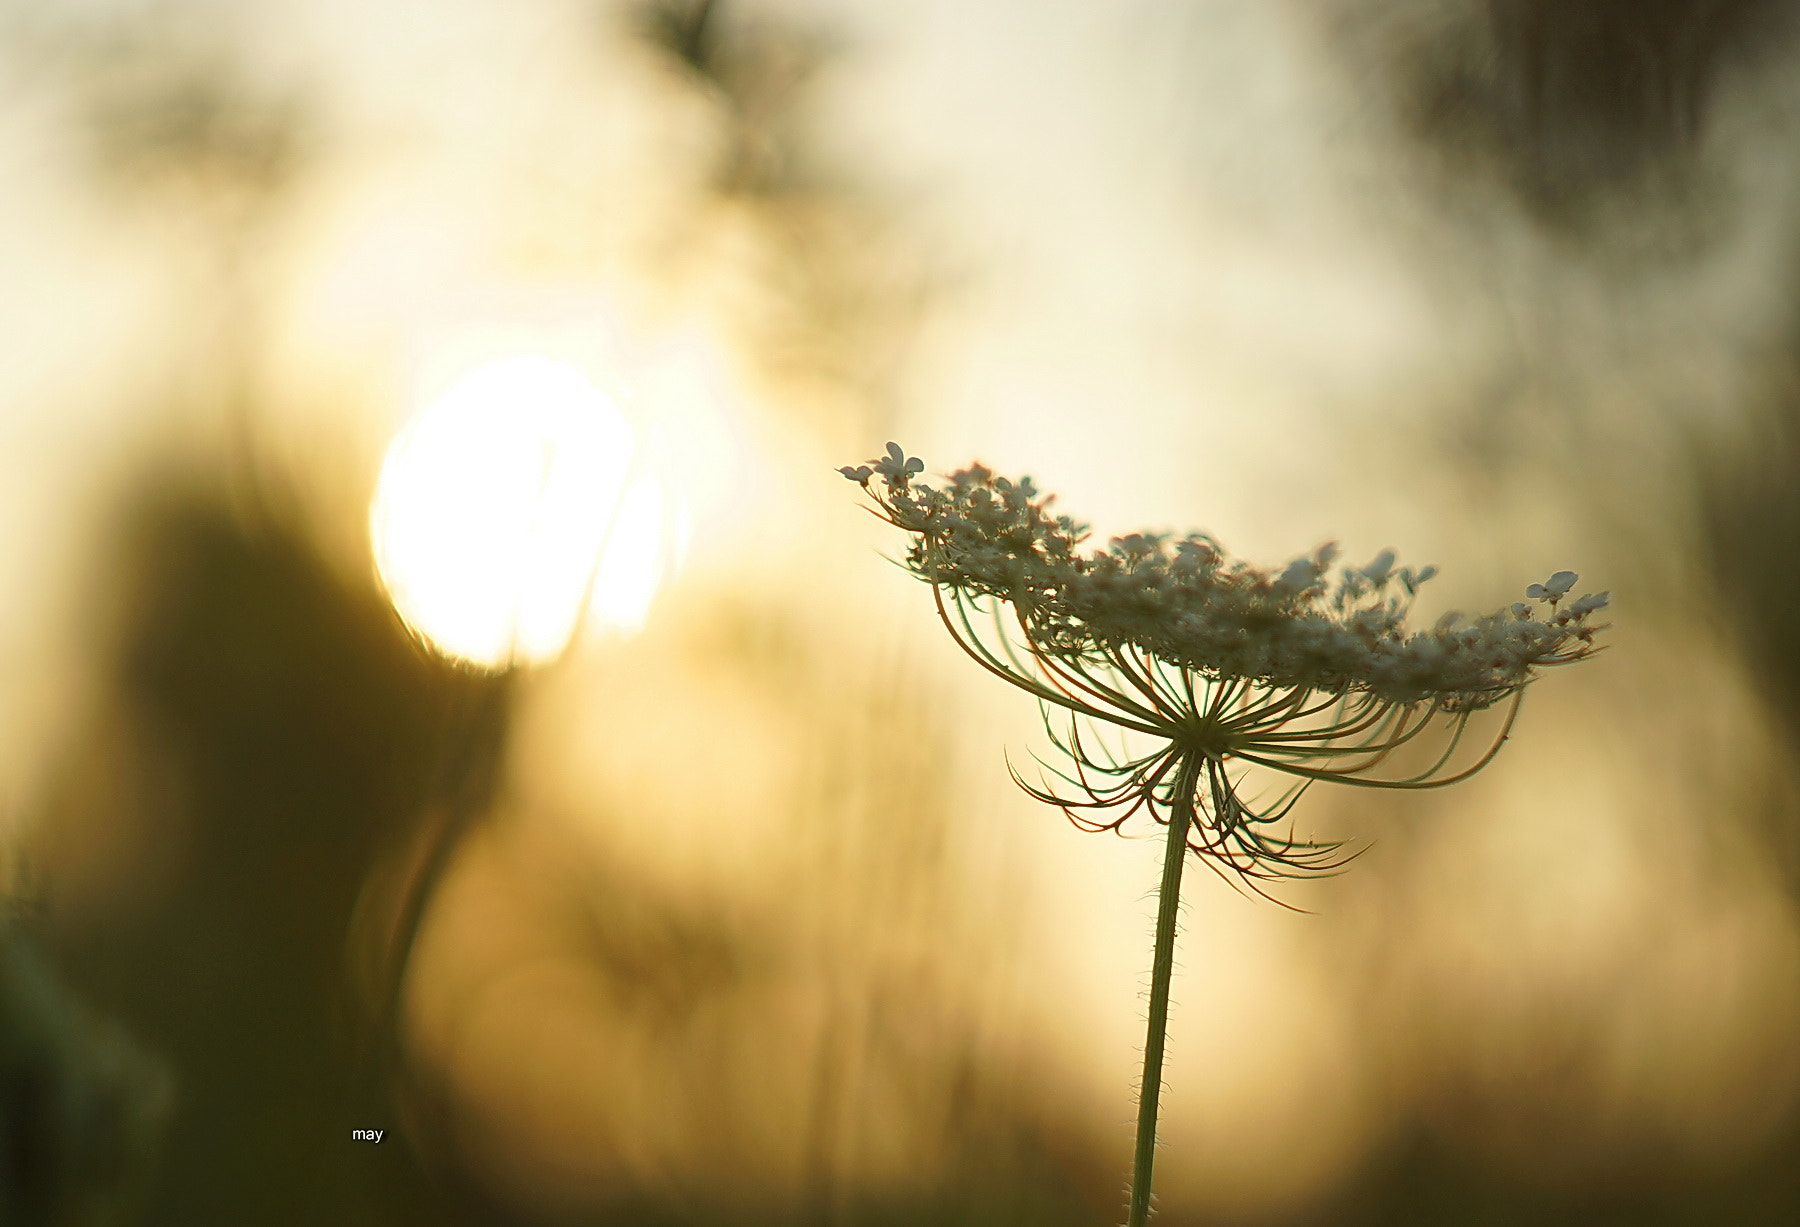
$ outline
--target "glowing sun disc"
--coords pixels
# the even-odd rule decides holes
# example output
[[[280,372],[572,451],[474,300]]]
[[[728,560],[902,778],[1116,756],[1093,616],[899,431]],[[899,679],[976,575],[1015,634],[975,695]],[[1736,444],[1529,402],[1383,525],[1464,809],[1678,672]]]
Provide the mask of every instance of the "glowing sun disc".
[[[399,613],[411,628],[446,653],[485,667],[541,662],[559,654],[577,627],[598,573],[603,571],[602,551],[657,549],[624,537],[631,525],[614,522],[634,452],[632,432],[619,408],[574,366],[538,357],[521,357],[484,366],[467,376],[406,424],[386,453],[371,511],[370,525],[377,569]],[[657,581],[649,579],[650,592],[634,591],[626,602],[640,618]]]

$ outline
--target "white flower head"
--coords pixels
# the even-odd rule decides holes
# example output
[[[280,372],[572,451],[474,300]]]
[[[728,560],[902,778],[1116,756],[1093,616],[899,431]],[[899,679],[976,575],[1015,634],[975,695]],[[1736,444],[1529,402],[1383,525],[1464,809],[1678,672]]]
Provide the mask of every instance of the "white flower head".
[[[1226,764],[1243,762],[1297,778],[1385,787],[1437,787],[1464,778],[1493,758],[1537,669],[1583,660],[1598,651],[1588,616],[1607,605],[1607,594],[1585,596],[1556,609],[1578,576],[1561,570],[1526,595],[1552,603],[1553,617],[1539,622],[1523,603],[1471,621],[1448,613],[1428,631],[1407,630],[1411,599],[1437,568],[1397,569],[1392,549],[1325,584],[1335,544],[1272,573],[1230,558],[1205,534],[1134,533],[1112,539],[1107,550],[1081,552],[1088,529],[1065,515],[1053,517],[1028,478],[1013,482],[977,465],[953,473],[943,490],[912,481],[924,466],[890,442],[886,457],[839,471],[869,490],[878,514],[913,537],[904,565],[933,588],[940,617],[962,648],[987,670],[1036,696],[1042,705],[1163,739],[1164,750],[1131,762],[1095,756],[1075,725],[1067,739],[1051,736],[1076,762],[1076,777],[1056,773],[1086,798],[1073,800],[1023,785],[1090,829],[1118,829],[1125,816],[1103,823],[1076,813],[1125,807],[1166,813],[1177,779],[1204,790],[1190,848],[1248,879],[1333,867],[1337,845],[1307,843],[1271,833],[1298,793],[1255,809],[1239,800]],[[1509,702],[1505,725],[1472,767],[1456,768],[1451,758],[1472,715]],[[1421,771],[1382,776],[1394,753],[1429,727],[1446,727],[1451,748]],[[1405,597],[1388,594],[1395,580]]]

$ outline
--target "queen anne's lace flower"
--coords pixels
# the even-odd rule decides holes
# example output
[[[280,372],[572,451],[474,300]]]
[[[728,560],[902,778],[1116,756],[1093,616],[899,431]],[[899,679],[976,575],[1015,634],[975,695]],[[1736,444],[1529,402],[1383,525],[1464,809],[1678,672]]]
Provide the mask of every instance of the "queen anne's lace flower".
[[[1066,736],[1050,736],[1075,762],[1075,775],[1054,771],[1079,794],[1064,797],[1019,781],[1032,795],[1058,805],[1085,828],[1116,830],[1140,807],[1165,824],[1172,804],[1194,804],[1190,849],[1249,880],[1340,865],[1337,844],[1302,842],[1276,832],[1302,787],[1316,779],[1398,789],[1436,787],[1465,778],[1492,760],[1537,669],[1582,660],[1598,650],[1590,617],[1609,603],[1606,592],[1563,602],[1578,576],[1563,570],[1525,591],[1531,600],[1474,620],[1449,613],[1428,631],[1405,626],[1417,590],[1437,569],[1398,567],[1392,550],[1327,579],[1338,549],[1332,544],[1270,572],[1231,559],[1205,534],[1132,533],[1086,553],[1087,526],[1049,511],[1053,498],[977,465],[952,473],[944,489],[914,482],[924,465],[890,442],[884,457],[839,471],[868,490],[881,516],[913,536],[904,565],[932,585],[940,616],[961,647],[985,668],[1054,708],[1157,738],[1161,748],[1137,759],[1099,753],[1074,720]],[[1299,782],[1273,801],[1252,805],[1238,798],[1233,762],[1281,771]],[[1506,712],[1484,750],[1463,753],[1464,732],[1475,714],[1504,703]],[[1431,734],[1442,751],[1418,757]]]

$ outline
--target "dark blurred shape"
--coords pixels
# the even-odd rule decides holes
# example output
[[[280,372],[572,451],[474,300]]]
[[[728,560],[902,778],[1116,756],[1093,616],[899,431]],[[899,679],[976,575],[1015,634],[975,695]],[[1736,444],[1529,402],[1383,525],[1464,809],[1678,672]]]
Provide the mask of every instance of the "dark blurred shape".
[[[1746,666],[1745,674],[1775,719],[1778,736],[1787,752],[1761,780],[1744,780],[1728,809],[1757,824],[1772,864],[1778,865],[1791,895],[1800,901],[1800,774],[1793,768],[1800,763],[1800,365],[1789,360],[1787,370],[1768,381],[1769,403],[1753,415],[1746,441],[1697,438],[1690,452],[1696,472],[1698,547],[1703,567],[1715,586],[1704,597],[1719,612]]]
[[[1715,1227],[1789,1227],[1800,1219],[1800,1136],[1793,1132],[1759,1156],[1746,1156],[1744,1166],[1703,1179],[1684,1178],[1650,1165],[1626,1171],[1588,1173],[1585,1180],[1532,1186],[1486,1165],[1429,1130],[1419,1126],[1403,1136],[1357,1185],[1326,1211],[1293,1219],[1290,1227],[1642,1227],[1672,1227],[1703,1224]]]
[[[1784,0],[1473,0],[1427,7],[1430,17],[1394,16],[1392,31],[1377,36],[1394,71],[1402,116],[1417,135],[1448,155],[1493,167],[1540,223],[1584,235],[1621,203],[1641,205],[1672,194],[1691,196],[1691,154],[1703,136],[1720,78],[1792,24],[1794,5]],[[1365,6],[1354,5],[1343,19],[1382,29]]]
[[[302,107],[292,99],[263,96],[248,88],[229,70],[198,59],[170,61],[146,56],[134,48],[135,54],[119,63],[102,59],[85,103],[98,172],[125,196],[146,188],[184,191],[229,208],[237,225],[247,225],[288,190],[305,164],[309,143]]]
[[[810,169],[790,129],[805,100],[805,87],[827,58],[829,43],[818,32],[763,20],[745,20],[718,0],[648,0],[633,10],[637,29],[649,45],[657,49],[720,102],[732,125],[727,154],[717,170],[716,186],[723,193],[776,196],[808,190]]]
[[[653,44],[661,47],[702,79],[719,79],[721,75],[717,65],[717,42],[709,28],[718,5],[715,0],[649,0],[636,10],[635,15],[644,36]]]
[[[379,865],[405,862],[427,815],[445,716],[459,690],[479,682],[431,658],[407,637],[373,582],[348,579],[316,553],[302,530],[274,518],[243,523],[212,494],[179,488],[155,490],[132,506],[117,550],[124,590],[110,595],[124,618],[109,702],[155,768],[127,781],[111,812],[85,817],[89,838],[152,849],[127,900],[59,897],[57,851],[80,857],[82,848],[57,847],[56,822],[48,824],[50,911],[75,982],[171,1060],[182,1092],[146,1221],[169,1224],[406,1221],[388,1214],[359,1218],[371,1203],[422,1211],[425,1195],[394,1112],[370,1086],[356,1086],[374,1010],[347,973],[359,897]],[[351,1142],[355,1127],[390,1130],[380,1147]],[[431,1222],[458,1221],[433,1209]]]
[[[98,11],[76,7],[22,6],[0,17],[14,77],[68,98],[82,138],[73,148],[89,155],[92,171],[130,203],[140,203],[144,189],[191,189],[204,196],[231,195],[243,204],[271,202],[288,190],[305,167],[314,144],[313,115],[308,103],[243,60],[239,18],[228,9],[209,14],[192,3],[151,4],[127,10]]]
[[[10,926],[0,928],[0,1223],[21,1227],[121,1221],[150,1171],[171,1103],[169,1071],[113,1023],[95,1016],[61,983],[33,941]]]
[[[819,139],[826,102],[817,87],[827,67],[841,67],[846,41],[811,18],[806,23],[752,11],[724,0],[644,0],[628,9],[637,43],[715,104],[721,137],[701,177],[708,190],[691,217],[669,219],[672,252],[698,251],[690,227],[718,227],[722,214],[748,221],[758,239],[750,290],[735,322],[742,348],[771,376],[791,386],[834,385],[850,394],[830,402],[864,415],[857,433],[885,437],[898,409],[896,384],[905,377],[908,348],[927,310],[959,274],[942,248],[930,249],[908,230],[889,198],[824,148]],[[796,404],[816,403],[805,397],[786,397]]]

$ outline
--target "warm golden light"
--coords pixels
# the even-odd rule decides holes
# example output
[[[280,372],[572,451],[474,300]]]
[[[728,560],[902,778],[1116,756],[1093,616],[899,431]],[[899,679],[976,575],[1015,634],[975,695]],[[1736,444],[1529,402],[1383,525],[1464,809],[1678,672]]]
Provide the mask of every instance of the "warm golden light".
[[[685,547],[685,516],[668,526],[663,489],[655,477],[646,475],[630,486],[617,515],[611,541],[600,561],[589,606],[589,621],[596,628],[627,632],[641,629],[664,572],[665,543],[674,532],[677,562]]]
[[[472,372],[408,423],[387,451],[372,508],[371,526],[377,569],[400,614],[413,629],[446,653],[492,669],[546,661],[561,653],[587,611],[590,625],[627,632],[640,628],[664,572],[665,523],[681,516],[668,514],[656,476],[633,468],[641,450],[621,409],[575,366],[539,357],[521,357],[490,364]]]

